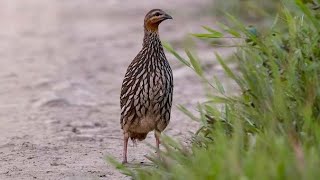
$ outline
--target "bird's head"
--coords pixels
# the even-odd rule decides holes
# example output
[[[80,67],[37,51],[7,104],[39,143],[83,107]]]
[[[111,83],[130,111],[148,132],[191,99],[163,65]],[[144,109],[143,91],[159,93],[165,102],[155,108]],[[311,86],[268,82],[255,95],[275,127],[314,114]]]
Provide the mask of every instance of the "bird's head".
[[[153,32],[157,32],[158,31],[158,27],[161,22],[168,19],[172,19],[173,18],[162,10],[160,9],[154,9],[150,11],[146,14],[144,21],[144,26],[145,30]]]

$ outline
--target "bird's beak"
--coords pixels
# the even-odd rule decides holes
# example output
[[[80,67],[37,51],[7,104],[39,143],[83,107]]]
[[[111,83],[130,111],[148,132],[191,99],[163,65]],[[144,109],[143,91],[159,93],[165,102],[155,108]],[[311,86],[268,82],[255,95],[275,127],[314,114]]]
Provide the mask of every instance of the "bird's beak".
[[[170,15],[166,14],[163,16],[163,20],[169,19],[173,19]]]

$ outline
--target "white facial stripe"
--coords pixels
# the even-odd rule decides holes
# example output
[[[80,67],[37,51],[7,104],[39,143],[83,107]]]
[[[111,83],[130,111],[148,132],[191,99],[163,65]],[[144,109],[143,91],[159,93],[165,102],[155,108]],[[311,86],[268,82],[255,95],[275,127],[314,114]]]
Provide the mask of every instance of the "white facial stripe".
[[[161,16],[162,14],[162,12],[158,10],[156,12],[155,10],[152,14],[153,17],[156,13],[160,13]]]

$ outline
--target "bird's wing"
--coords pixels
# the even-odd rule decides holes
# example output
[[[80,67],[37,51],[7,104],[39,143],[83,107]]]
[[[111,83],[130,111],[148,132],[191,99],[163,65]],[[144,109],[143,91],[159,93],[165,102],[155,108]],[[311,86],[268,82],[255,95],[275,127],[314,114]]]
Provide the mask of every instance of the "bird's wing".
[[[139,85],[139,79],[136,78],[137,68],[136,70],[137,61],[139,57],[139,53],[136,58],[132,61],[130,65],[129,65],[122,84],[120,98],[121,115],[120,122],[122,126],[126,123],[124,119],[126,118],[124,117],[132,119],[132,115],[136,114],[135,113],[134,102],[134,95]]]

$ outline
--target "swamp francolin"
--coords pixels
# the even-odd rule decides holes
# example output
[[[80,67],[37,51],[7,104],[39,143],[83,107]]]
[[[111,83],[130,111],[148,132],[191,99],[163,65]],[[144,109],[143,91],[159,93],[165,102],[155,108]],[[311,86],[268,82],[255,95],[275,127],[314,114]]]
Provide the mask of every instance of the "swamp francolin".
[[[144,36],[141,50],[133,60],[129,66],[126,73],[122,84],[120,100],[121,108],[121,118],[120,122],[124,137],[123,156],[123,163],[127,163],[127,146],[129,137],[134,142],[137,140],[144,140],[149,132],[154,130],[155,134],[157,151],[160,143],[159,137],[161,133],[166,127],[170,120],[170,115],[172,103],[173,87],[173,78],[172,71],[165,55],[159,36],[158,26],[162,21],[173,18],[160,9],[153,9],[146,14],[144,21]]]

